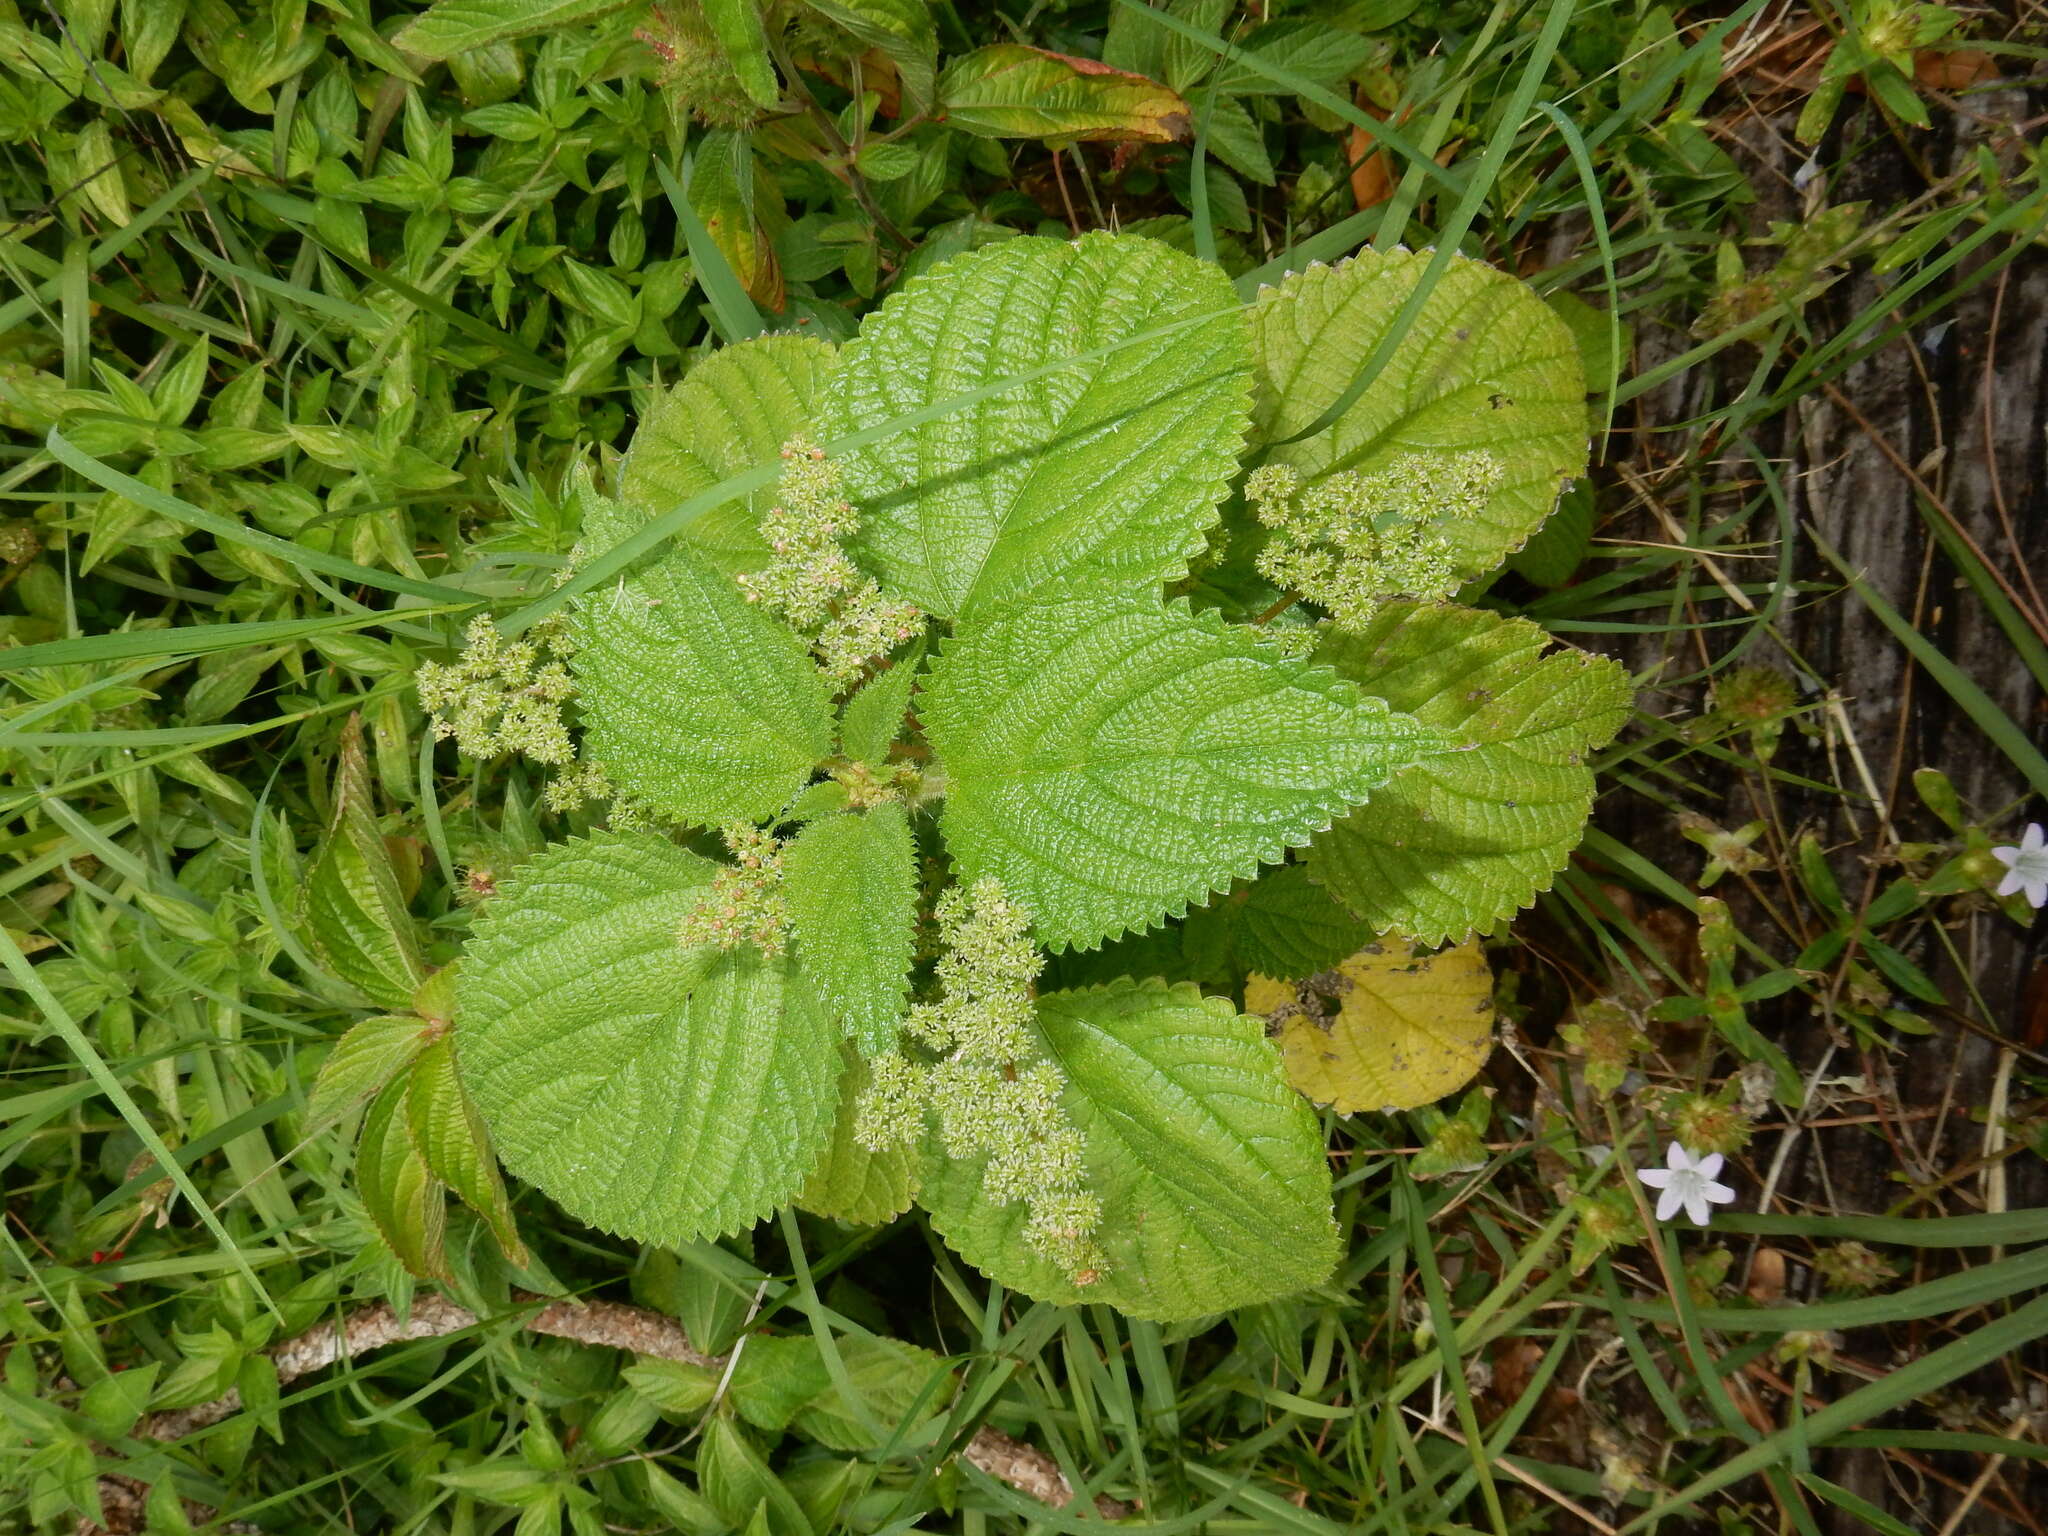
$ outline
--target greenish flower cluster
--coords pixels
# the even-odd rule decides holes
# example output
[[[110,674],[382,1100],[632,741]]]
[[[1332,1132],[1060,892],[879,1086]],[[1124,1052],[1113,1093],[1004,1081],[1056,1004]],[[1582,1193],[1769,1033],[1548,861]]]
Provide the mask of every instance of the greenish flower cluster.
[[[769,959],[781,956],[787,945],[788,915],[782,884],[781,845],[767,830],[743,822],[720,829],[720,834],[734,862],[720,868],[707,892],[681,921],[677,942],[686,949],[706,945],[729,951],[750,943]]]
[[[543,791],[543,803],[548,810],[566,814],[587,802],[609,799],[614,793],[614,789],[600,764],[586,759],[566,768],[555,776]]]
[[[983,878],[971,888],[950,887],[934,908],[944,948],[936,967],[942,997],[913,1007],[904,1027],[912,1040],[938,1057],[929,1063],[899,1054],[878,1059],[856,1113],[856,1139],[875,1152],[919,1139],[928,1114],[935,1117],[940,1141],[949,1157],[985,1157],[983,1191],[998,1205],[1022,1199],[1030,1211],[1023,1235],[1030,1248],[1082,1285],[1099,1277],[1107,1261],[1093,1237],[1103,1215],[1099,1198],[1087,1189],[1083,1141],[1059,1103],[1064,1079],[1057,1066],[1036,1051],[1031,988],[1044,963],[1028,935],[1028,917],[993,879]]]
[[[880,804],[916,796],[924,777],[914,763],[898,763],[878,769],[869,763],[855,761],[829,768],[829,776],[847,791],[847,806],[854,809],[864,809]]]
[[[1244,493],[1258,520],[1273,532],[1256,562],[1261,575],[1328,610],[1340,628],[1361,625],[1381,602],[1397,596],[1431,600],[1448,596],[1460,583],[1456,547],[1443,530],[1480,515],[1504,474],[1501,460],[1488,452],[1404,454],[1376,472],[1345,471],[1325,477],[1303,490],[1299,473],[1285,465],[1266,465],[1249,476]]]
[[[546,653],[560,650],[551,630],[536,629],[534,638],[506,640],[487,617],[478,616],[467,626],[463,653],[453,665],[426,661],[416,670],[415,683],[437,739],[453,738],[464,754],[483,761],[516,751],[544,764],[568,765],[576,753],[561,711],[576,689],[564,662]]]
[[[613,830],[630,830],[655,826],[657,819],[650,807],[637,797],[620,790],[610,779],[601,764],[586,758],[560,770],[543,790],[542,803],[550,811],[567,814],[590,802],[609,802],[606,821]]]
[[[798,438],[781,448],[784,469],[775,503],[761,521],[760,530],[774,557],[766,568],[737,577],[748,598],[779,614],[790,626],[806,637],[826,674],[843,687],[854,682],[873,659],[918,636],[925,617],[913,604],[884,597],[874,579],[860,572],[839,543],[858,530],[859,519],[851,505],[839,496],[839,473],[819,449]]]

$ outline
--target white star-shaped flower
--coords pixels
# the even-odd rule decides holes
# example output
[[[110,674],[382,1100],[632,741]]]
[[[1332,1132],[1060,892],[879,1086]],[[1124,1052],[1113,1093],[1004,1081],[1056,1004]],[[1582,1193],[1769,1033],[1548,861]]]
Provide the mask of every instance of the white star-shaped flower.
[[[2040,823],[2031,823],[2026,827],[2019,845],[1993,848],[1992,855],[2008,867],[1996,893],[2002,897],[2023,891],[2030,906],[2039,910],[2048,900],[2048,835]]]
[[[1682,1209],[1695,1224],[1705,1227],[1711,1220],[1711,1205],[1732,1202],[1736,1197],[1735,1189],[1714,1181],[1724,1162],[1723,1154],[1715,1153],[1696,1158],[1675,1140],[1669,1145],[1666,1168],[1641,1171],[1638,1176],[1644,1186],[1661,1191],[1655,1214],[1659,1222],[1668,1222]]]

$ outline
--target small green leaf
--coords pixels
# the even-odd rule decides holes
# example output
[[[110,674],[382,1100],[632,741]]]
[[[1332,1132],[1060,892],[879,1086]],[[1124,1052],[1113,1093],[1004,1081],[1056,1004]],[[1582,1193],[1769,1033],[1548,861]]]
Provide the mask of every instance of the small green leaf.
[[[1213,51],[1156,19],[1152,11],[1163,11],[1207,32],[1216,32],[1227,25],[1233,0],[1165,0],[1164,4],[1146,6],[1112,4],[1102,47],[1102,61],[1122,71],[1163,81],[1177,91],[1186,92],[1216,66],[1217,56]]]
[[[1292,657],[1256,631],[1148,598],[1038,604],[1010,609],[987,624],[963,627],[934,664],[922,714],[948,784],[942,828],[967,880],[993,875],[1032,913],[1037,937],[1050,947],[1085,946],[1176,914],[1301,845],[1404,766],[1441,745],[1435,734],[1350,687],[1329,670]]]
[[[908,1435],[929,1421],[949,1403],[954,1378],[938,1354],[889,1338],[848,1334],[836,1340],[849,1383],[868,1409],[865,1419],[836,1386],[830,1383],[795,1414],[790,1426],[804,1436],[835,1450],[850,1452],[879,1450],[890,1441],[877,1439],[868,1423],[877,1423],[886,1436]]]
[[[956,58],[941,75],[937,88],[943,122],[982,137],[1043,139],[1061,143],[1096,141],[1167,143],[1189,136],[1191,116],[1187,102],[1163,84],[1101,63],[1014,43],[997,43]]]
[[[767,1536],[811,1536],[809,1524],[797,1502],[742,1430],[725,1417],[715,1416],[708,1422],[697,1458],[698,1478],[703,1495],[730,1527],[742,1528],[758,1521]]]
[[[1256,441],[1271,445],[1271,461],[1295,468],[1310,484],[1337,471],[1380,471],[1401,454],[1493,453],[1504,471],[1482,514],[1442,526],[1466,575],[1480,574],[1523,545],[1553,511],[1563,490],[1587,465],[1586,390],[1576,342],[1562,321],[1524,284],[1498,269],[1457,256],[1444,268],[1403,341],[1370,384],[1327,429],[1295,443],[1284,441],[1312,425],[1353,386],[1426,272],[1430,253],[1368,250],[1334,267],[1316,266],[1260,293],[1249,311],[1259,382],[1254,412]]]
[[[416,990],[411,1004],[413,1012],[426,1021],[443,1024],[452,1022],[455,998],[455,981],[459,971],[459,960],[443,966],[429,974]]]
[[[805,1212],[855,1225],[876,1225],[892,1220],[910,1207],[921,1181],[923,1158],[921,1148],[897,1146],[875,1153],[859,1144],[853,1135],[857,1102],[871,1075],[865,1062],[848,1046],[846,1075],[830,1141],[793,1204]]]
[[[769,110],[777,107],[781,92],[769,58],[768,43],[759,0],[701,0],[703,14],[747,96],[759,106]]]
[[[1220,63],[1211,84],[1220,93],[1231,95],[1291,95],[1293,89],[1254,67],[1244,56],[1251,55],[1321,86],[1333,86],[1374,57],[1382,44],[1319,18],[1295,17],[1263,25],[1246,36],[1235,56]]]
[[[1312,881],[1304,864],[1290,864],[1268,871],[1225,901],[1189,915],[1190,946],[1214,947],[1220,942],[1228,947],[1232,961],[1241,969],[1281,978],[1301,978],[1329,969],[1373,939],[1373,930]]]
[[[184,23],[188,0],[123,0],[121,11],[121,36],[124,66],[135,79],[146,85],[155,70],[176,43]]]
[[[1031,1252],[1022,1239],[1026,1203],[993,1204],[982,1195],[982,1159],[936,1159],[920,1199],[945,1240],[985,1274],[1034,1298],[1067,1305],[1098,1301],[1138,1318],[1176,1322],[1284,1296],[1327,1279],[1340,1251],[1319,1118],[1282,1079],[1280,1058],[1260,1022],[1190,987],[1128,981],[1040,998],[1037,1013],[1045,1047],[1067,1078],[1061,1106],[1085,1140],[1089,1186],[1104,1205],[1097,1236],[1109,1261],[1096,1283],[1083,1287]]]
[[[644,1446],[661,1418],[657,1407],[635,1392],[623,1390],[614,1393],[587,1422],[580,1446],[592,1457],[610,1458],[637,1451]]]
[[[1205,91],[1202,126],[1209,154],[1241,175],[1264,186],[1275,186],[1278,177],[1266,146],[1263,125],[1239,99],[1221,96],[1208,105]],[[1250,228],[1249,218],[1224,224],[1212,202],[1211,221],[1222,227]],[[1244,202],[1243,190],[1230,183],[1237,203]]]
[[[899,803],[883,803],[863,813],[838,815],[811,823],[784,849],[785,892],[800,966],[836,1020],[867,1057],[892,1048],[907,1002],[914,947],[917,891],[914,844],[905,810]]]
[[[1084,365],[1067,367],[841,456],[843,487],[864,515],[854,551],[890,591],[941,617],[971,616],[1037,589],[1051,588],[1064,595],[1142,591],[1185,573],[1235,472],[1250,382],[1242,314],[1221,271],[1146,238],[1090,234],[1073,243],[1026,236],[983,248],[905,285],[865,320],[828,386],[820,435],[833,438],[1058,361],[1117,347]]]
[[[818,1346],[811,1337],[755,1334],[743,1340],[729,1378],[728,1395],[739,1414],[755,1427],[778,1432],[787,1429],[797,1410],[830,1386],[830,1374]]]
[[[366,1116],[356,1155],[355,1176],[360,1195],[375,1227],[407,1270],[420,1278],[449,1279],[444,1250],[446,1213],[443,1189],[416,1148],[407,1127],[408,1078],[402,1074],[386,1084]]]
[[[507,1167],[590,1224],[648,1243],[674,1245],[747,1228],[795,1195],[829,1139],[839,1091],[838,1032],[787,962],[763,960],[750,946],[728,953],[678,943],[681,920],[703,897],[717,867],[655,835],[605,833],[555,846],[520,868],[478,920],[459,982],[458,1065]]]
[[[804,0],[805,6],[852,34],[856,38],[883,53],[896,67],[905,106],[914,114],[930,110],[934,100],[937,47],[936,30],[927,0]]]
[[[697,264],[699,281],[715,295],[712,259],[720,259],[745,292],[748,301],[778,312],[785,306],[784,283],[774,249],[756,211],[765,199],[750,132],[718,128],[702,134],[690,162],[686,201],[713,247],[703,252],[693,240],[692,255]],[[728,312],[746,318],[737,305],[727,305]],[[728,340],[739,341],[743,336],[729,333]],[[758,329],[759,315],[751,316]]]
[[[585,748],[616,784],[682,822],[706,825],[765,818],[787,803],[832,748],[831,688],[797,635],[751,605],[732,581],[686,545],[676,544],[658,564],[578,601],[578,647],[573,657],[586,723]]]
[[[844,704],[840,726],[840,752],[849,759],[879,767],[902,732],[923,657],[922,641],[916,648],[870,680]]]
[[[664,1412],[680,1416],[690,1416],[701,1412],[716,1395],[721,1373],[685,1362],[643,1357],[634,1365],[622,1370],[622,1377],[632,1389]]]
[[[531,1260],[519,1236],[486,1131],[458,1078],[452,1036],[444,1035],[423,1050],[410,1073],[406,1121],[415,1146],[430,1171],[483,1218],[513,1264],[524,1268]]]
[[[558,30],[626,8],[630,0],[439,0],[398,32],[393,41],[402,51],[436,61],[509,39]]]
[[[424,975],[415,930],[373,809],[373,793],[359,714],[351,716],[342,734],[333,789],[333,811],[324,838],[307,871],[304,897],[309,939],[316,954],[336,975],[382,1007],[406,1008]]]
[[[151,1361],[139,1367],[107,1374],[86,1389],[79,1403],[79,1410],[106,1440],[113,1440],[127,1435],[146,1410],[161,1366],[160,1362]]]
[[[1348,815],[1317,840],[1307,860],[1310,873],[1373,927],[1434,945],[1488,930],[1546,890],[1582,834],[1595,791],[1587,757],[1625,724],[1632,700],[1629,676],[1617,663],[1578,652],[1543,654],[1550,637],[1531,622],[1445,605],[1389,604],[1361,634],[1330,633],[1316,655],[1354,682],[1466,747],[1407,768],[1376,796],[1369,811]]]
[[[431,1039],[426,1022],[416,1016],[384,1016],[363,1020],[349,1029],[336,1043],[321,1066],[308,1100],[307,1122],[316,1129],[342,1120],[364,1105],[424,1049]]]
[[[602,548],[732,476],[775,461],[780,447],[807,428],[821,390],[835,363],[832,347],[809,337],[773,334],[724,347],[694,365],[679,385],[658,397],[640,423],[619,471],[619,487],[629,523],[605,529],[591,541]],[[776,496],[772,487],[710,509],[693,520],[679,535],[726,574],[760,569],[771,555],[758,524]]]

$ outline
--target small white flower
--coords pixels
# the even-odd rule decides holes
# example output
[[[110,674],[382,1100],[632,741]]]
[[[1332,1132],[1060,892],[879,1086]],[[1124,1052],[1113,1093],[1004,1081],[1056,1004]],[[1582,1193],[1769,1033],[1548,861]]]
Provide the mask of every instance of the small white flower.
[[[2023,891],[2030,906],[2039,910],[2048,900],[2048,836],[2040,823],[2031,823],[2026,827],[2019,846],[1996,847],[1991,851],[2007,868],[2007,872],[1996,890],[2001,897]]]
[[[1666,1168],[1641,1171],[1638,1176],[1644,1186],[1662,1191],[1655,1213],[1659,1222],[1669,1222],[1682,1208],[1695,1225],[1706,1226],[1711,1218],[1711,1205],[1731,1202],[1737,1197],[1734,1189],[1714,1181],[1725,1161],[1721,1153],[1712,1153],[1697,1159],[1676,1141],[1669,1145]]]

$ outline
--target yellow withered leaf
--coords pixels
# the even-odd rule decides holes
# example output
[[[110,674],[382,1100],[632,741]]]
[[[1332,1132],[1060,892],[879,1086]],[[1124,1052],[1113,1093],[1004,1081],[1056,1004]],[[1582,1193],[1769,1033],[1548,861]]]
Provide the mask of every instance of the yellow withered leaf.
[[[1491,973],[1479,943],[1472,941],[1427,954],[1391,940],[1366,946],[1329,973],[1303,981],[1283,981],[1256,975],[1247,978],[1246,1012],[1264,1015],[1281,1050],[1289,1083],[1311,1100],[1346,1113],[1416,1108],[1456,1091],[1476,1075],[1490,1051],[1494,1018]]]

